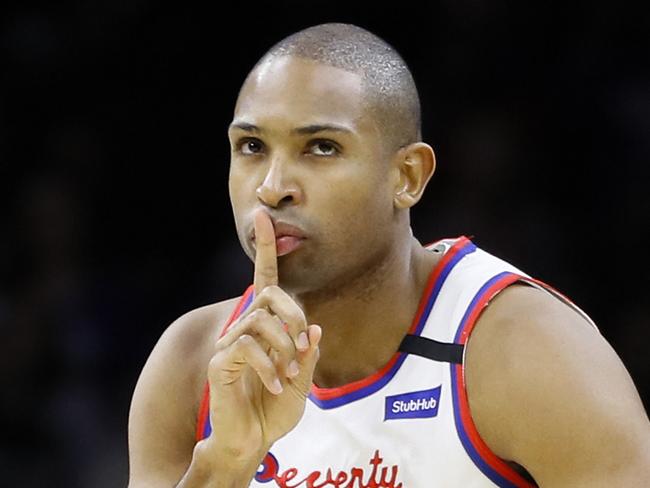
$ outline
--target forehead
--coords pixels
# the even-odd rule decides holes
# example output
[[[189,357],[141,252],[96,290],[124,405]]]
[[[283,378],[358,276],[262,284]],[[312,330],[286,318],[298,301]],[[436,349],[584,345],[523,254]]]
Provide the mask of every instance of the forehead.
[[[344,124],[361,130],[368,122],[368,112],[364,102],[362,77],[358,74],[303,58],[285,56],[269,58],[257,67],[249,76],[241,90],[235,109],[235,119],[259,125],[270,123],[286,123],[293,126],[309,124],[332,123]]]

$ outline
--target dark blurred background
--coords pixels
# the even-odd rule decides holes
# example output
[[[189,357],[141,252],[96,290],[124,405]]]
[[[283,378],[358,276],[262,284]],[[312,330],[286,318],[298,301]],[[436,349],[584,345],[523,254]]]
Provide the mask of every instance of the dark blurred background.
[[[226,133],[237,91],[247,72],[270,45],[291,32],[324,21],[356,22],[393,43],[411,66],[422,95],[425,139],[436,148],[439,168],[427,194],[412,216],[415,233],[424,242],[460,234],[472,235],[479,245],[562,290],[593,316],[630,371],[647,406],[650,399],[648,272],[650,140],[649,16],[634,3],[595,1],[553,3],[482,0],[400,1],[382,5],[335,1],[256,1],[222,6],[148,1],[80,0],[65,2],[4,2],[0,10],[0,315],[3,348],[0,352],[0,483],[4,486],[109,487],[127,484],[126,430],[129,401],[139,372],[164,327],[187,310],[238,294],[248,283],[252,270],[237,243],[227,195],[228,148]]]

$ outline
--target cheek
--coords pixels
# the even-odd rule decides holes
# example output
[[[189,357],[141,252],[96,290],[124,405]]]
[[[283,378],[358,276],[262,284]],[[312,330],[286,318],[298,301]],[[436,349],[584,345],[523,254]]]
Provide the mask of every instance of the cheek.
[[[335,195],[339,205],[346,207],[352,212],[355,212],[355,217],[358,218],[365,215],[378,213],[381,214],[390,214],[389,210],[392,205],[392,195],[390,191],[386,175],[382,173],[365,171],[358,171],[348,177],[337,182],[330,188],[331,194]]]
[[[242,231],[243,220],[245,219],[245,215],[250,205],[249,200],[250,202],[249,178],[244,178],[241,172],[231,167],[228,184],[230,200],[232,210],[236,227],[240,240],[243,238]]]
[[[312,188],[316,213],[320,213],[327,221],[327,227],[338,233],[370,234],[374,231],[379,232],[389,223],[393,215],[393,201],[386,175],[361,171],[351,172],[321,182]]]
[[[247,202],[255,199],[255,192],[254,175],[249,172],[244,171],[238,164],[231,164],[229,175],[229,192],[232,206],[235,214],[246,205]]]

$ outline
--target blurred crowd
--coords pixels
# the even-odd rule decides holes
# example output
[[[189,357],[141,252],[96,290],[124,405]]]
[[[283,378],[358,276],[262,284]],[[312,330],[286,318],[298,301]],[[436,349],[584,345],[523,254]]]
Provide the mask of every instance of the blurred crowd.
[[[647,407],[650,401],[648,241],[650,237],[650,82],[647,47],[650,17],[632,5],[604,3],[543,4],[514,7],[508,2],[476,1],[402,2],[385,10],[337,2],[263,2],[231,7],[230,11],[148,2],[81,1],[56,3],[8,2],[0,8],[0,324],[3,338],[0,353],[0,470],[3,486],[109,487],[127,484],[126,430],[130,398],[139,373],[158,337],[170,322],[192,308],[237,295],[248,285],[252,268],[237,242],[227,194],[228,146],[225,134],[239,86],[254,63],[273,42],[307,25],[333,20],[358,23],[394,44],[412,68],[422,96],[425,139],[437,150],[438,170],[425,197],[413,213],[414,233],[423,243],[460,234],[472,236],[477,244],[567,293],[595,319],[628,368]]]

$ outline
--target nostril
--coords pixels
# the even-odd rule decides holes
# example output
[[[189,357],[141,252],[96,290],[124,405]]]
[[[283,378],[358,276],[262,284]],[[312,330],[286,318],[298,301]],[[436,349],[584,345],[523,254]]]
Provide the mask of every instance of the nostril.
[[[261,202],[270,207],[287,206],[298,204],[300,201],[300,192],[292,188],[280,188],[268,186],[264,184],[256,189],[256,193],[257,197]]]

